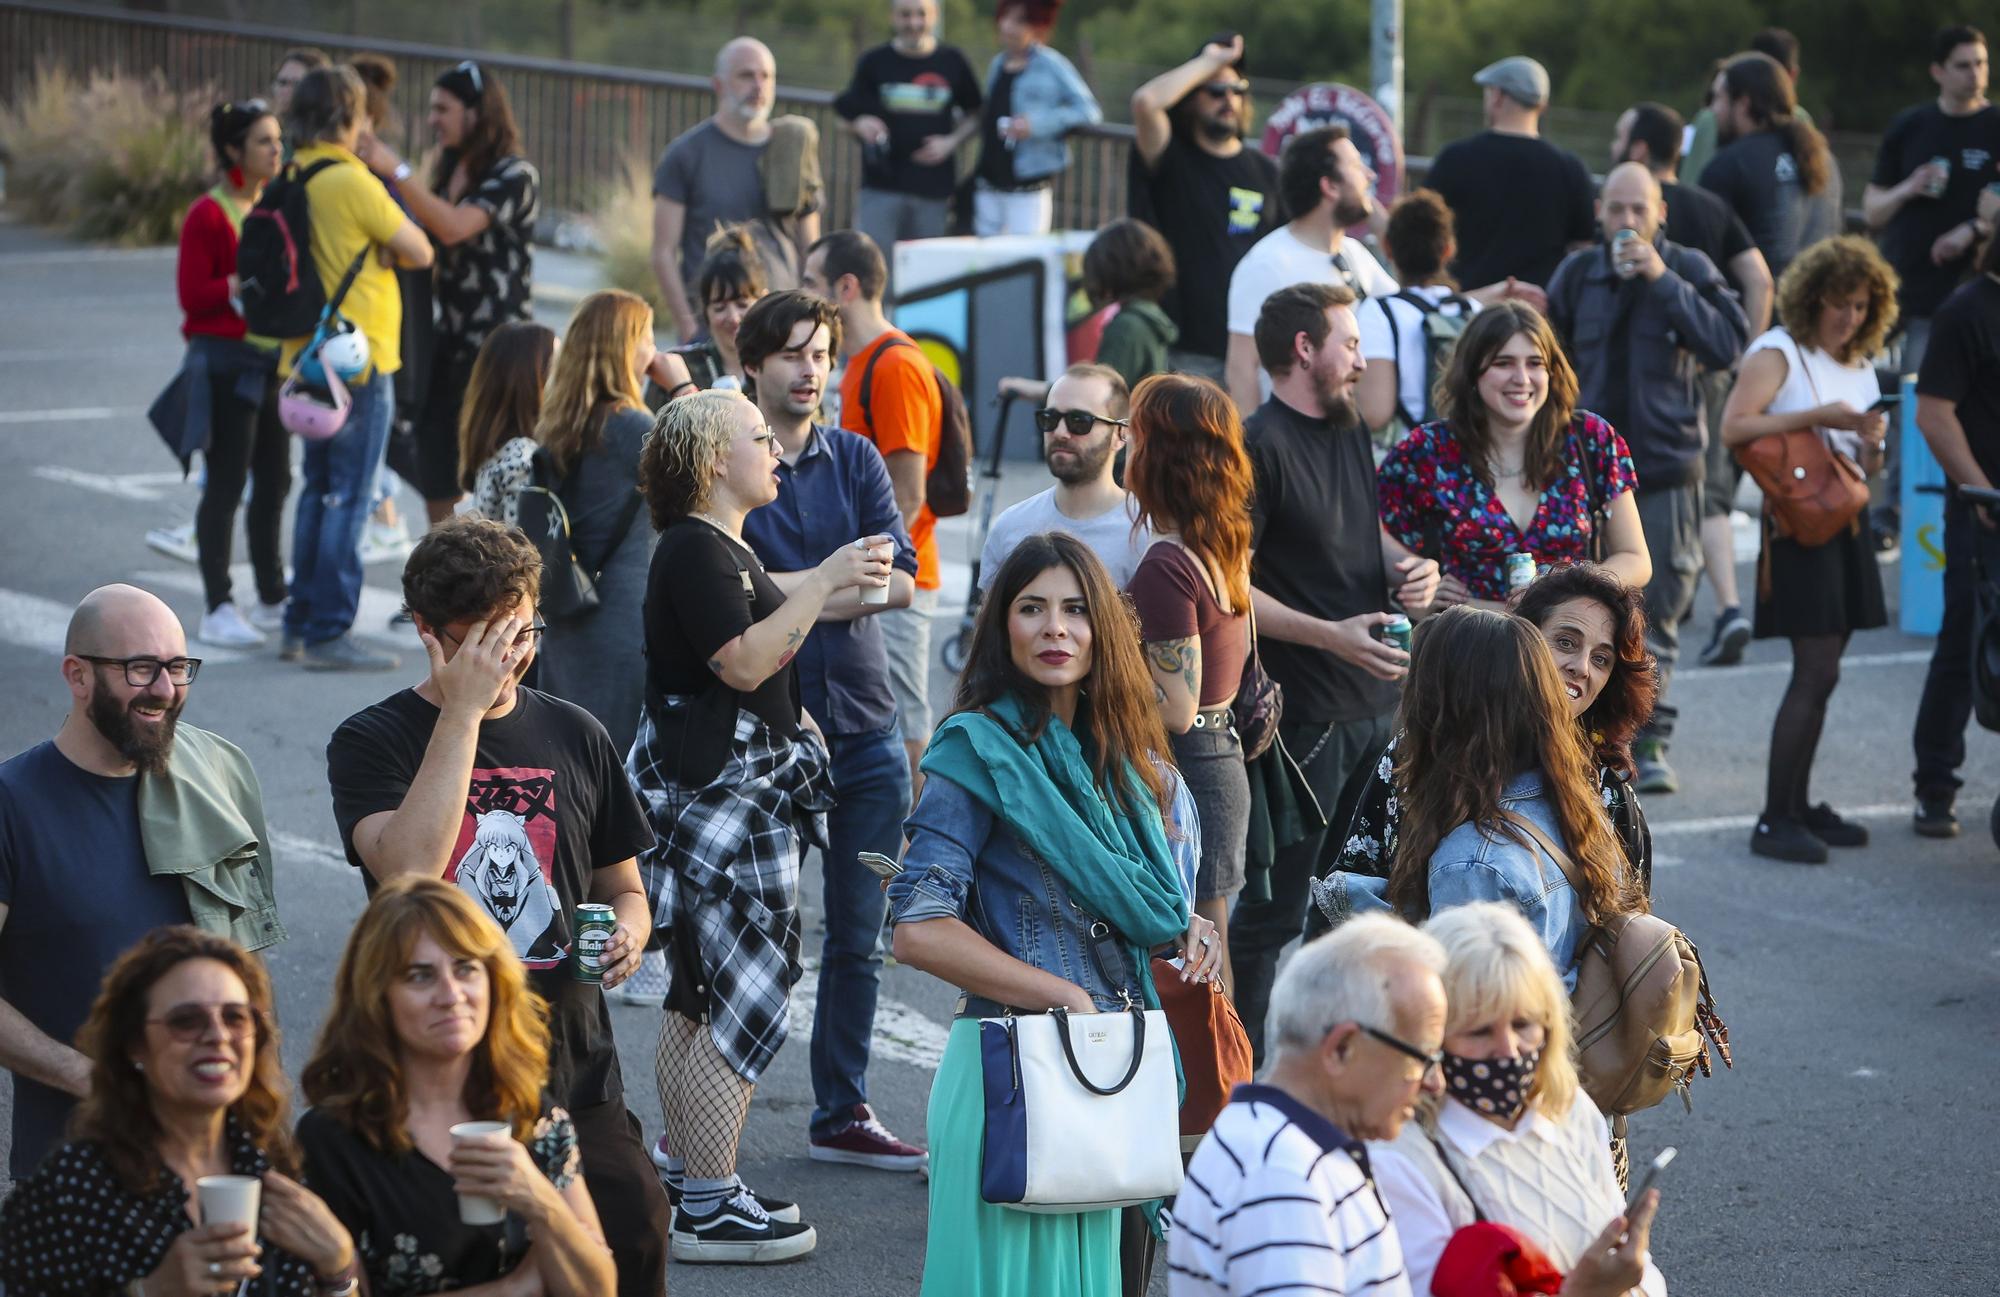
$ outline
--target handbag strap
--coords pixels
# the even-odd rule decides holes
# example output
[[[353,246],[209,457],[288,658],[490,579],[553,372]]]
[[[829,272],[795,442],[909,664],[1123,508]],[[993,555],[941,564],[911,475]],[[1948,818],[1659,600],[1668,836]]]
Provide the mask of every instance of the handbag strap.
[[[1553,860],[1580,899],[1586,895],[1580,876],[1573,862],[1565,850],[1555,842],[1534,822],[1515,812],[1503,809],[1499,813],[1500,818],[1526,832],[1535,844]]]
[[[1067,1064],[1079,1084],[1096,1095],[1108,1097],[1121,1093],[1137,1076],[1143,1061],[1146,1025],[1145,1012],[1141,1006],[1133,1006],[1129,1011],[1134,1027],[1132,1056],[1127,1071],[1115,1085],[1108,1087],[1099,1086],[1085,1075],[1075,1056],[1070,1035],[1070,1015],[1068,1009],[1059,1007],[1049,1012],[1057,1024],[1058,1035]]]
[[[1428,1127],[1423,1127],[1425,1136],[1432,1145],[1442,1165],[1447,1173],[1471,1206],[1475,1222],[1482,1223],[1486,1222],[1487,1218],[1476,1197],[1472,1192],[1446,1152],[1442,1143]]]

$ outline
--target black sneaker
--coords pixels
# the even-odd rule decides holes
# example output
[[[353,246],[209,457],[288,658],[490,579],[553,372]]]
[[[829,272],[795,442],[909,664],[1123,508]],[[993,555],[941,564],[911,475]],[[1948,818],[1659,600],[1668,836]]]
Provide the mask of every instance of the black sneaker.
[[[1721,611],[1717,616],[1710,642],[1701,650],[1698,660],[1703,667],[1716,667],[1734,665],[1741,661],[1744,651],[1753,636],[1753,626],[1739,608],[1732,607]]]
[[[1805,864],[1826,864],[1829,859],[1828,845],[1796,819],[1760,817],[1750,841],[1750,849],[1755,854],[1775,859]]]
[[[741,1191],[708,1216],[694,1217],[683,1208],[674,1210],[670,1232],[671,1259],[684,1264],[767,1264],[791,1260],[811,1253],[817,1245],[814,1227],[802,1223],[778,1221],[763,1209],[749,1191]]]
[[[1675,794],[1679,788],[1677,775],[1666,759],[1666,746],[1661,740],[1640,740],[1633,748],[1635,775],[1633,786],[1635,791],[1654,794]]]
[[[1913,819],[1914,831],[1921,836],[1940,839],[1957,837],[1960,831],[1960,824],[1954,812],[1954,796],[1948,793],[1940,795],[1920,795]]]
[[[801,1213],[797,1203],[767,1197],[746,1188],[745,1190],[772,1219],[780,1222],[795,1223],[800,1220]],[[662,1183],[672,1209],[678,1212],[684,1192],[662,1176]]]
[[[1878,564],[1887,565],[1897,562],[1900,557],[1900,538],[1899,531],[1893,527],[1877,524],[1872,530],[1872,542]]]
[[[1803,818],[1804,827],[1829,847],[1861,847],[1868,845],[1869,833],[1865,826],[1843,818],[1825,803],[1808,808]]]

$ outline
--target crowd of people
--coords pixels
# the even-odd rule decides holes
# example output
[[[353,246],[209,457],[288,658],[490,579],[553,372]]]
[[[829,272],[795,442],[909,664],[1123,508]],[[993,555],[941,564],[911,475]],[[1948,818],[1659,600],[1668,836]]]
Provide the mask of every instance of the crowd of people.
[[[325,749],[334,821],[369,901],[349,935],[293,1115],[265,949],[285,939],[257,773],[238,746],[179,720],[202,665],[171,608],[130,584],[104,585],[76,605],[60,667],[72,704],[56,736],[0,764],[0,1060],[15,1076],[11,1195],[0,1209],[0,1284],[22,1293],[550,1293],[659,1295],[674,1262],[765,1265],[814,1251],[809,1209],[746,1186],[737,1154],[757,1085],[787,1041],[805,947],[800,866],[819,849],[824,923],[810,1049],[809,1158],[929,1178],[926,1294],[1139,1294],[1159,1263],[1174,1294],[1482,1292],[1665,1293],[1648,1247],[1658,1190],[1627,1196],[1625,1117],[1730,1057],[1706,998],[1645,1102],[1601,1084],[1571,998],[1651,903],[1652,846],[1639,796],[1675,793],[1673,671],[1704,569],[1719,611],[1702,663],[1729,666],[1753,636],[1791,644],[1752,852],[1812,865],[1870,835],[1810,790],[1845,645],[1886,616],[1866,483],[1885,471],[1884,372],[1916,371],[1919,425],[1955,487],[2000,482],[2000,112],[1986,102],[1986,37],[1960,25],[1936,37],[1936,97],[1889,128],[1863,207],[1882,244],[1841,232],[1831,154],[1796,101],[1798,42],[1775,30],[1721,62],[1694,122],[1650,101],[1620,115],[1604,182],[1538,134],[1550,77],[1521,55],[1479,72],[1488,129],[1440,152],[1426,185],[1377,210],[1375,177],[1341,126],[1299,132],[1273,160],[1252,147],[1242,38],[1225,33],[1133,94],[1132,214],[1099,230],[1083,262],[1089,297],[1109,314],[1095,356],[1000,388],[1032,402],[1052,485],[1000,514],[983,537],[977,614],[946,716],[931,715],[941,473],[962,397],[893,319],[892,244],[947,233],[1045,233],[1069,132],[1101,115],[1076,69],[1048,44],[1054,0],[1000,0],[987,77],[936,38],[933,0],[893,0],[894,40],[863,55],[836,107],[864,149],[856,228],[822,232],[812,124],[773,115],[776,63],[747,36],[716,55],[717,112],[668,146],[655,177],[654,264],[678,345],[659,347],[652,307],[616,289],[585,297],[561,335],[528,319],[538,181],[496,74],[471,59],[437,77],[428,106],[438,154],[422,178],[381,138],[393,65],[288,52],[265,98],[219,104],[209,120],[219,178],[187,214],[178,273],[188,357],[155,422],[207,470],[196,530],[206,601],[196,640],[346,672],[399,665],[355,638],[364,535],[393,461],[430,515],[400,577],[424,675],[339,724]],[[1054,1019],[1085,1103],[1141,1081],[1182,1111],[1181,1191],[1038,1200],[1010,1180],[1024,1135],[1026,1020]],[[1915,728],[1916,833],[1953,835],[1971,687],[1972,563],[1993,549],[1994,511],[1954,493],[1946,508],[1945,618]],[[887,1128],[867,1097],[883,948],[959,991],[920,1146]],[[260,337],[251,222],[281,207],[310,221],[297,255],[328,305],[310,336]],[[1765,496],[1751,614],[1741,611],[1730,533],[1740,474],[1776,457],[1846,484],[1844,515]],[[658,1135],[629,1111],[607,997],[657,1008]],[[1136,1023],[1127,1083],[1107,1091],[1077,1064],[1071,1015]],[[340,418],[305,439],[288,582],[280,534],[299,391],[317,383]],[[228,570],[245,489],[256,603],[239,612]],[[1189,1116],[1237,1045],[1258,1071]],[[1144,1024],[1171,1023],[1164,1070],[1140,1070]],[[1132,1150],[1110,1143],[1063,1154],[1103,1173]],[[1169,1137],[1106,1120],[1102,1140]],[[88,878],[95,922],[65,922]]]

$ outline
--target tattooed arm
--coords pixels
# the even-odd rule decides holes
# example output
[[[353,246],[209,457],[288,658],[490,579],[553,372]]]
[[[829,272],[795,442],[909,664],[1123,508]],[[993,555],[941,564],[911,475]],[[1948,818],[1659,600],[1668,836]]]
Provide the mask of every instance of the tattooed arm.
[[[793,588],[780,608],[719,647],[709,659],[710,669],[729,687],[746,692],[754,690],[790,663],[831,597],[854,586],[887,584],[890,573],[890,537],[866,537],[861,544],[841,546]]]
[[[1170,734],[1185,734],[1192,726],[1199,707],[1202,672],[1201,644],[1198,635],[1180,639],[1148,641],[1142,646],[1158,692],[1163,724]]]

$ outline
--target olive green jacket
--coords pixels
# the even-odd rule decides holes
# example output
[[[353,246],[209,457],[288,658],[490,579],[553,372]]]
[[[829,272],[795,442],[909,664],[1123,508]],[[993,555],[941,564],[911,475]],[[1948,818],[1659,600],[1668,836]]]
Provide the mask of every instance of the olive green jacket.
[[[260,786],[246,754],[218,735],[184,724],[177,728],[166,773],[141,775],[137,790],[142,845],[151,875],[180,877],[194,924],[210,933],[231,938],[248,950],[260,950],[286,939],[274,899],[271,842],[263,811]]]

